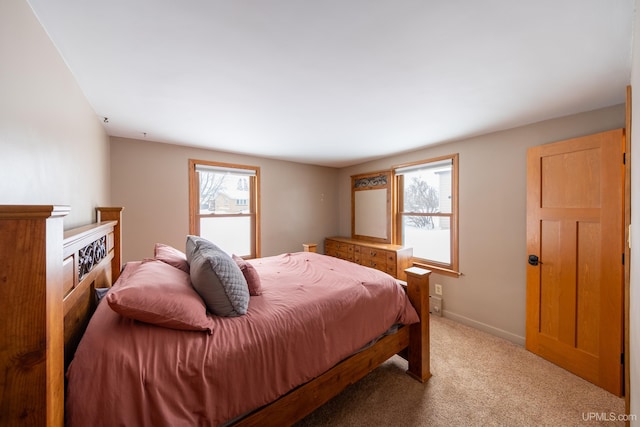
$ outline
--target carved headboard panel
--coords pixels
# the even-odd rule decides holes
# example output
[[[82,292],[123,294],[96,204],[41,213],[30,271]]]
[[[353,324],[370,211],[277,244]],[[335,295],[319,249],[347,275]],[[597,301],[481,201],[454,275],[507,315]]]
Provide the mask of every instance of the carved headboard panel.
[[[73,356],[76,348],[92,314],[95,309],[97,302],[94,289],[110,287],[116,281],[120,270],[120,251],[115,249],[120,247],[120,238],[121,234],[120,223],[121,208],[98,208],[98,223],[67,231],[64,235],[63,256],[63,285],[65,361],[65,371]],[[117,271],[113,271],[111,266],[117,266]]]

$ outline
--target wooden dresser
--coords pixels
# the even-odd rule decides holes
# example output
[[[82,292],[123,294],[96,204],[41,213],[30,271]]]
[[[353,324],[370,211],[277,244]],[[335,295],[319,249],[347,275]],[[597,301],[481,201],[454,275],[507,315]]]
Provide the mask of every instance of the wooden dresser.
[[[330,237],[325,239],[325,254],[350,261],[358,264],[374,268],[385,272],[398,279],[406,281],[406,276],[405,269],[411,267],[412,248],[389,244],[377,243],[343,237]]]

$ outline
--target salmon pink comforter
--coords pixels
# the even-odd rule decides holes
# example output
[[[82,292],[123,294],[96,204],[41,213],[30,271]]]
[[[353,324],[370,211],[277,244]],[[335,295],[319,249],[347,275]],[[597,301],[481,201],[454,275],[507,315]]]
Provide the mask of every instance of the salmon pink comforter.
[[[259,273],[263,291],[261,296],[251,296],[247,315],[232,318],[214,317],[213,333],[173,330],[127,319],[114,312],[104,300],[99,304],[67,372],[68,383],[65,417],[69,427],[92,426],[186,426],[221,425],[274,400],[296,387],[316,377],[382,334],[395,324],[417,323],[418,317],[400,285],[390,276],[379,271],[320,254],[299,252],[249,261]],[[135,265],[128,265],[114,287],[126,279]]]

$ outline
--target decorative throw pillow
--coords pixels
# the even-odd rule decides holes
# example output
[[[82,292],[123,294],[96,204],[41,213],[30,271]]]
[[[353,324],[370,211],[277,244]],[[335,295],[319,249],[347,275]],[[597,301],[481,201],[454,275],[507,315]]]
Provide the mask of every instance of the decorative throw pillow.
[[[111,289],[106,298],[109,305],[114,311],[125,317],[144,322],[168,328],[182,330],[204,331],[213,332],[213,320],[207,316],[206,309],[204,302],[191,286],[189,274],[158,260],[150,260],[141,263],[124,281],[120,282]]]
[[[174,267],[182,270],[189,273],[189,265],[187,259],[186,254],[170,246],[160,243],[156,243],[154,247],[154,258],[158,260],[162,261]]]
[[[257,296],[261,295],[262,291],[260,278],[254,266],[242,258],[236,255],[232,255],[232,258],[236,263],[242,272],[245,279],[247,283],[250,295]]]
[[[186,253],[190,268],[190,274],[192,285],[202,298],[210,311],[219,316],[232,317],[246,314],[248,307],[250,295],[246,280],[240,269],[230,256],[214,244],[206,239],[196,236],[187,236]]]

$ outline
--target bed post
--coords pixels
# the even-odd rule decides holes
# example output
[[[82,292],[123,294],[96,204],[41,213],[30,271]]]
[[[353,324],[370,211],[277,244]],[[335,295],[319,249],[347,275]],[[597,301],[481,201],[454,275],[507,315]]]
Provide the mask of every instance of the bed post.
[[[110,221],[117,221],[117,225],[115,225],[113,233],[114,239],[113,245],[114,251],[114,258],[111,265],[112,266],[111,277],[114,283],[119,277],[122,265],[121,243],[122,241],[122,231],[121,227],[122,223],[122,215],[123,207],[96,207],[97,215],[97,222]]]
[[[408,358],[409,368],[407,373],[422,382],[426,382],[431,376],[430,367],[430,336],[429,323],[430,319],[429,312],[429,278],[431,271],[417,267],[412,267],[405,270],[407,277],[407,293],[411,302],[418,312],[420,319],[420,323],[410,325],[410,336],[408,354]]]
[[[7,426],[28,425],[51,426],[62,426],[64,422],[64,349],[63,314],[63,273],[61,261],[63,257],[63,219],[70,209],[65,206],[11,206],[5,205],[0,208],[0,339],[0,425]]]

